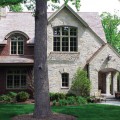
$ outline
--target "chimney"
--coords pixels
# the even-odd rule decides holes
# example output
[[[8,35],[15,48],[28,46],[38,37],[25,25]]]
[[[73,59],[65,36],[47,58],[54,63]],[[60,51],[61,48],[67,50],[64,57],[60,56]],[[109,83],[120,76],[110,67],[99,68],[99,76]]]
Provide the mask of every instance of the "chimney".
[[[7,13],[7,7],[2,7],[4,8],[0,8],[0,19],[2,17],[6,17]]]

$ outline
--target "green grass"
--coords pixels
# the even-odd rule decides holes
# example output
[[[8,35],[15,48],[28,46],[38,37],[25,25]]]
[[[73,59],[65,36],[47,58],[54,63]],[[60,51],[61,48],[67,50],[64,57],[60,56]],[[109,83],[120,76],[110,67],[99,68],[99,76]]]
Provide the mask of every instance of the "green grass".
[[[78,119],[79,120],[119,120],[120,118],[120,107],[118,106],[103,105],[95,104],[89,104],[87,105],[75,106],[71,106],[55,107],[57,106],[53,107],[52,106],[52,110],[55,112],[56,112],[72,115],[77,117]],[[22,105],[18,104],[0,104],[0,120],[9,120],[14,116],[22,114],[25,114],[33,112],[34,106],[35,105],[26,104]]]

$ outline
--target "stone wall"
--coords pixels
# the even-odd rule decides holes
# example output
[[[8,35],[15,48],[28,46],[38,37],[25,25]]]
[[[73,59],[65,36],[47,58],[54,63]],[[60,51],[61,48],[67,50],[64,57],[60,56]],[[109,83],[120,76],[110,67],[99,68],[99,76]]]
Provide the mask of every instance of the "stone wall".
[[[88,59],[100,48],[102,44],[100,40],[90,29],[85,27],[68,9],[65,8],[62,10],[49,22],[48,27],[48,67],[50,90],[52,92],[68,92],[70,88],[72,81],[72,79],[74,75],[78,68],[79,67],[83,69],[85,66]],[[78,28],[78,52],[71,52],[73,53],[67,52],[54,52],[53,49],[53,27],[58,26],[73,26]],[[65,72],[69,73],[69,88],[62,88],[61,86],[62,82],[61,73],[63,73]]]
[[[98,72],[104,70],[108,70],[104,72],[108,72],[117,71],[115,70],[120,71],[120,65],[119,58],[120,60],[119,56],[120,57],[118,53],[111,47],[107,44],[103,47],[103,49],[94,57],[95,58],[91,60],[89,64],[89,68],[90,74],[89,76],[92,83],[92,86],[91,95],[94,95],[94,92],[98,90]],[[109,55],[113,57],[109,60],[108,61],[108,57]],[[117,84],[116,82],[115,87]]]

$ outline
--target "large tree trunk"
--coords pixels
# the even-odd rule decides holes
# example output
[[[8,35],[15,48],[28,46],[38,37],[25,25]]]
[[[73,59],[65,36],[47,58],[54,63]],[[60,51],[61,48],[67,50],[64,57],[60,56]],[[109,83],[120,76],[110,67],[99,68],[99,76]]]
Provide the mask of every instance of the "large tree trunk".
[[[35,21],[35,37],[34,54],[34,76],[35,94],[35,106],[34,115],[32,115],[36,118],[42,118],[47,117],[51,115],[50,105],[49,92],[48,74],[47,61],[47,0],[36,0],[36,4]]]

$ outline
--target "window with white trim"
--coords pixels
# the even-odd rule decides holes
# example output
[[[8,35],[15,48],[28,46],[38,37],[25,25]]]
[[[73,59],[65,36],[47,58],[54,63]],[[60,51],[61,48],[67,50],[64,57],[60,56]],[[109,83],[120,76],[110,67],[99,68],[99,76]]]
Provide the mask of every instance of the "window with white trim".
[[[69,74],[67,73],[62,73],[62,87],[69,87]]]
[[[17,35],[12,36],[11,39],[11,54],[14,55],[20,55],[24,54],[24,40],[23,36],[19,35],[15,34]]]
[[[7,73],[7,88],[16,89],[21,89],[24,88],[22,89],[26,88],[27,84],[26,75],[26,71],[22,69],[20,70],[8,70]]]
[[[77,50],[77,28],[75,27],[61,26],[57,27],[54,27],[53,30],[53,35],[54,37],[53,40],[54,38],[53,43],[53,51],[64,51],[62,52],[66,51],[71,52],[76,52]]]

